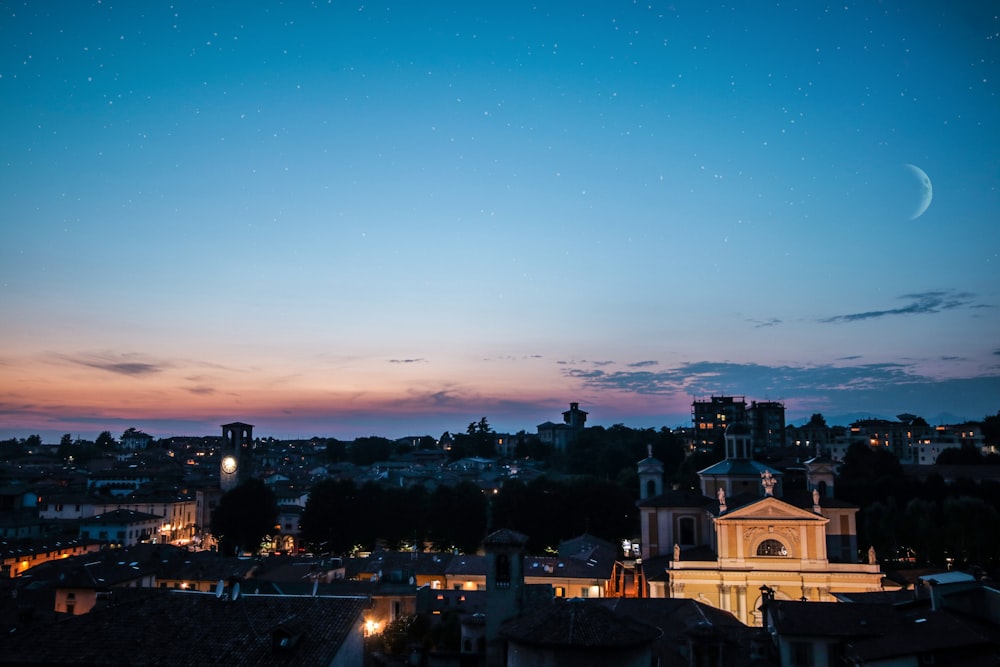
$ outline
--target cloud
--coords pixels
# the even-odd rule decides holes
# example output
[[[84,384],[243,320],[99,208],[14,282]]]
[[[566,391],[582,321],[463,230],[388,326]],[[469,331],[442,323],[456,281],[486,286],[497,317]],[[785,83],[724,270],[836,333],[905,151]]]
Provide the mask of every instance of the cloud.
[[[832,323],[853,322],[897,315],[928,314],[935,314],[943,311],[957,309],[963,307],[978,307],[971,304],[973,293],[946,291],[933,291],[902,295],[899,299],[909,301],[906,305],[897,308],[882,310],[860,312],[833,316],[818,320],[822,323]]]
[[[898,386],[928,379],[915,375],[907,365],[891,363],[844,366],[823,365],[815,366],[767,366],[758,364],[700,361],[655,371],[584,369],[568,369],[563,371],[566,376],[579,380],[587,388],[600,391],[613,391],[659,395],[685,394],[690,395],[733,394],[738,395],[753,394],[758,397],[819,396],[831,392],[853,391],[885,386]]]
[[[752,324],[756,328],[762,328],[776,326],[782,323],[782,320],[775,318],[771,318],[764,320],[760,320],[749,318],[746,321]]]
[[[616,363],[611,360],[589,361],[585,359],[581,359],[579,360],[560,360],[556,361],[556,364],[561,365],[577,366],[582,365],[590,365],[599,367],[613,365]]]
[[[407,359],[392,359],[388,360],[389,363],[398,364],[426,363],[427,363],[427,360],[422,358],[409,358]]]
[[[638,368],[655,366],[659,365],[659,362],[654,360],[645,360],[628,364],[627,366],[631,368]]]
[[[500,355],[492,357],[484,357],[483,361],[489,362],[498,361],[519,361],[543,358],[543,355],[537,354],[524,355],[516,356],[518,355]]]
[[[605,402],[613,401],[612,395],[656,397],[670,411],[688,405],[693,398],[723,395],[745,396],[748,400],[777,400],[785,403],[790,420],[796,412],[834,411],[890,416],[903,412],[913,412],[929,419],[951,409],[962,418],[976,419],[995,410],[995,397],[1000,391],[1000,373],[983,377],[939,379],[921,372],[917,363],[880,363],[849,365],[768,365],[745,363],[699,361],[651,370],[647,369],[563,368],[563,375],[578,381],[582,388],[603,396]],[[672,416],[683,418],[683,412]]]
[[[61,360],[73,364],[128,376],[142,376],[158,373],[171,366],[167,363],[144,361],[138,359],[140,355],[134,354],[125,354],[117,355],[109,353],[95,353],[95,354],[75,356],[67,355],[55,355]]]
[[[185,388],[188,392],[193,394],[200,395],[210,395],[216,393],[216,389],[211,387],[203,386],[197,386]]]

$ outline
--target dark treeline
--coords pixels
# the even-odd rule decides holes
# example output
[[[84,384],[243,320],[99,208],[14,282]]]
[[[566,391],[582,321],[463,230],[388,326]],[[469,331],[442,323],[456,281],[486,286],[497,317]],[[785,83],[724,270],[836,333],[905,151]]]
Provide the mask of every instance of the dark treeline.
[[[990,480],[977,481],[959,478],[948,484],[939,474],[931,473],[923,481],[905,475],[902,467],[892,453],[860,443],[849,448],[836,485],[836,495],[861,507],[858,526],[859,546],[873,545],[882,558],[916,566],[997,566],[1000,562],[1000,483]],[[983,457],[977,450],[955,450],[941,462],[989,465],[997,460],[993,457]]]
[[[529,550],[538,553],[557,546],[560,541],[587,532],[612,541],[634,537],[636,526],[635,496],[614,482],[590,478],[556,481],[543,477],[530,482],[508,481],[496,494],[485,492],[475,485],[465,482],[428,491],[422,486],[403,488],[387,487],[371,482],[359,486],[349,480],[325,480],[314,486],[301,519],[302,540],[315,551],[338,554],[372,549],[379,545],[389,548],[412,547],[475,552],[489,530],[508,526],[530,536]]]

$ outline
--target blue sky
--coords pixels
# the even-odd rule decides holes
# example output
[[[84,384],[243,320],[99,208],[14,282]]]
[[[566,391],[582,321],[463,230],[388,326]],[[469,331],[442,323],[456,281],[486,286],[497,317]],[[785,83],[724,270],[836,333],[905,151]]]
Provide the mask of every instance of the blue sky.
[[[577,400],[595,423],[669,427],[689,422],[691,399],[723,393],[785,402],[789,417],[917,413],[933,422],[981,418],[1000,409],[1000,195],[998,67],[1000,20],[990,3],[519,3],[289,3],[281,5],[27,2],[0,6],[0,380],[0,435],[93,433],[136,426],[156,435],[211,433],[233,418],[256,424],[261,435],[391,435],[458,430],[484,414],[498,430],[532,430]],[[920,182],[908,164],[920,168],[934,185],[926,212]]]

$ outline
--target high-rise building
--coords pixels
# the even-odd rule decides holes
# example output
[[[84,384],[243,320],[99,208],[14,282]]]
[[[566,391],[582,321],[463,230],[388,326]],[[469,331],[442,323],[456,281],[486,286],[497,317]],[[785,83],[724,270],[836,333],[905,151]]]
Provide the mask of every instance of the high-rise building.
[[[695,446],[704,449],[709,449],[722,440],[726,427],[731,424],[745,424],[747,417],[745,396],[713,396],[708,400],[695,400],[692,404],[692,414],[695,431]]]
[[[785,446],[785,409],[782,403],[770,401],[752,401],[746,411],[753,449],[756,453]]]

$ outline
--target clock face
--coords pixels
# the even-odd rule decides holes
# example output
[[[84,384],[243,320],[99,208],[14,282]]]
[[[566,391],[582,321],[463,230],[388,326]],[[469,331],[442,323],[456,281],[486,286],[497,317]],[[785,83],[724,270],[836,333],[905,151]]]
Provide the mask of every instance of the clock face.
[[[237,463],[236,459],[232,456],[227,456],[222,459],[221,465],[222,471],[228,474],[231,474],[235,472],[237,468]]]

